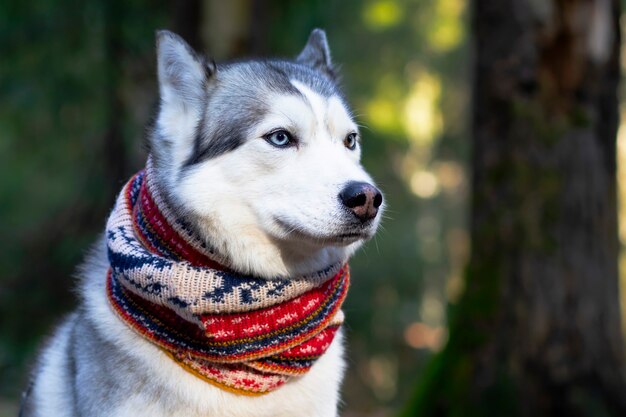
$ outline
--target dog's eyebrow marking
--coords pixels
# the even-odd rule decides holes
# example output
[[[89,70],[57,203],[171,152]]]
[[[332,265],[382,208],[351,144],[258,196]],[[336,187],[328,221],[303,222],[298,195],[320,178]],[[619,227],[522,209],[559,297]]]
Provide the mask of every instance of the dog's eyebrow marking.
[[[300,82],[292,79],[291,82],[301,93],[306,104],[308,104],[312,111],[315,121],[319,125],[329,127],[327,117],[328,100],[316,93],[308,87]]]
[[[290,81],[300,92],[305,103],[310,107],[314,117],[315,123],[321,128],[325,128],[332,140],[342,140],[344,135],[348,134],[351,131],[359,131],[356,125],[344,103],[338,95],[324,96],[311,89],[310,87],[296,80]]]

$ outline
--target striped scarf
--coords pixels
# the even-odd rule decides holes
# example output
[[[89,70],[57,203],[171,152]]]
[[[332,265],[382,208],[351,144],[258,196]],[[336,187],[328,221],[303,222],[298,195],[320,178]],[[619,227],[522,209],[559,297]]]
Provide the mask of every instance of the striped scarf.
[[[311,275],[288,279],[280,278],[267,280],[238,274],[226,267],[226,261],[196,235],[186,223],[176,217],[154,185],[150,158],[146,170],[138,173],[125,185],[107,222],[106,235],[110,266],[107,277],[107,297],[114,311],[129,327],[160,348],[182,367],[202,379],[229,391],[250,395],[266,394],[309,370],[317,359],[327,350],[344,319],[340,308],[345,298],[349,283],[349,266],[338,264]]]

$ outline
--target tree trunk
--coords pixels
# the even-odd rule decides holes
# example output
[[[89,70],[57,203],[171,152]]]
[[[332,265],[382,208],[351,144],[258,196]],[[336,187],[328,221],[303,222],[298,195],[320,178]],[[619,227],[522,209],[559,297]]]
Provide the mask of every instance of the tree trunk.
[[[472,253],[466,276],[466,291],[450,316],[450,336],[447,346],[430,364],[406,415],[435,416],[626,416],[626,391],[618,287],[618,253],[616,191],[616,134],[618,123],[619,39],[619,0],[475,0],[472,21],[476,47],[473,107],[473,193],[471,225]]]

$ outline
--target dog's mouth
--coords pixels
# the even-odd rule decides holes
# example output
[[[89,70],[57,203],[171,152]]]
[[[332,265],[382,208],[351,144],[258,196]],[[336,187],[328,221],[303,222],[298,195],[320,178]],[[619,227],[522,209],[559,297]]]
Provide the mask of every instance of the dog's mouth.
[[[366,240],[371,238],[374,234],[367,228],[363,227],[355,228],[351,228],[351,230],[335,234],[314,233],[301,226],[280,218],[274,218],[275,221],[286,235],[301,240],[306,240],[325,245],[334,245],[345,246],[360,240]]]

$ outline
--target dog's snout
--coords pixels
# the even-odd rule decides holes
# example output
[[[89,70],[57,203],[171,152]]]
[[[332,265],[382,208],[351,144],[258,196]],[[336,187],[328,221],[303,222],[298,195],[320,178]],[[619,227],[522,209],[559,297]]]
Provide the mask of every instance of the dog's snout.
[[[340,200],[357,218],[363,222],[370,220],[376,217],[378,210],[382,203],[383,199],[381,192],[377,188],[370,184],[363,182],[349,182],[339,194]]]

